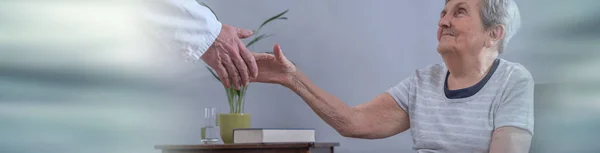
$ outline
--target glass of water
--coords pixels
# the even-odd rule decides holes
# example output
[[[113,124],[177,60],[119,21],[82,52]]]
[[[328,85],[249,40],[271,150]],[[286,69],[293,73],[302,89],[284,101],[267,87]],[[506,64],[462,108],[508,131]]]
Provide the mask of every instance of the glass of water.
[[[217,112],[216,108],[205,108],[204,111],[204,121],[203,125],[201,129],[201,143],[206,144],[216,144],[220,143],[220,129],[218,125],[217,124]]]

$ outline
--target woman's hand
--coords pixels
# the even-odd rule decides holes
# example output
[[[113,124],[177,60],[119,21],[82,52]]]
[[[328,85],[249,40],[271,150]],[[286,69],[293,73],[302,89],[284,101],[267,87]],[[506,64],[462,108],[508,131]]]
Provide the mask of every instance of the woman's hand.
[[[274,54],[260,53],[254,53],[254,57],[256,61],[258,69],[258,76],[254,79],[250,80],[253,82],[272,83],[284,85],[290,81],[297,71],[295,65],[284,56],[280,47],[277,43],[272,50]]]

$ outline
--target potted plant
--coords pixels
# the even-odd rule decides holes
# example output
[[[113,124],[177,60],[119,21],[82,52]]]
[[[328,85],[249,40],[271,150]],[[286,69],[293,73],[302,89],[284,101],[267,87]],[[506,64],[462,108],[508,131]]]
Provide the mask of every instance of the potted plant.
[[[233,142],[233,138],[232,134],[234,129],[239,128],[250,128],[251,115],[244,112],[246,91],[247,91],[248,86],[242,86],[240,90],[237,90],[233,88],[225,88],[226,93],[230,111],[227,113],[223,113],[219,114],[218,118],[218,123],[220,127],[221,135],[224,143],[228,144]],[[247,48],[251,46],[257,42],[268,37],[273,36],[270,34],[260,34],[260,30],[265,26],[270,23],[276,20],[287,20],[287,17],[283,16],[289,11],[287,10],[282,12],[265,20],[257,29],[253,31],[252,39],[246,45]],[[215,78],[219,81],[221,81],[214,71],[214,70],[207,66],[207,68]],[[198,2],[202,5],[208,8],[216,15],[208,5],[202,2]],[[272,53],[271,51],[266,53]]]

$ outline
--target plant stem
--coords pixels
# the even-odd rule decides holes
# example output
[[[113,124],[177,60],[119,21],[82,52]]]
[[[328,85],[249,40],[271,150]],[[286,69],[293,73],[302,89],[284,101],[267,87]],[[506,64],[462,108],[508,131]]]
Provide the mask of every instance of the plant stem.
[[[236,113],[237,111],[236,103],[238,95],[235,89],[232,88],[230,91],[230,92],[232,95],[232,102],[233,112],[231,113]]]
[[[235,113],[241,113],[241,99],[242,101],[241,95],[238,95],[237,102],[237,112]]]
[[[241,104],[240,109],[240,113],[243,113],[244,111],[245,103],[245,99],[244,99],[247,87],[248,86],[244,86],[241,90],[242,90],[240,93],[240,100],[241,98],[240,103],[241,103],[240,106]]]
[[[233,101],[234,103],[233,99],[233,96],[231,90],[233,89],[229,88],[226,88],[226,92],[228,100],[228,101],[230,108],[230,113],[232,112],[234,108],[233,107]]]
[[[237,98],[238,98],[237,101],[237,113],[243,113],[243,108],[244,100],[245,92],[247,87],[243,86],[245,87],[242,87],[240,91],[238,92],[239,94]]]
[[[238,113],[239,115],[240,111],[240,104],[239,106],[240,103],[239,98],[240,100],[239,94],[236,99],[236,113]]]

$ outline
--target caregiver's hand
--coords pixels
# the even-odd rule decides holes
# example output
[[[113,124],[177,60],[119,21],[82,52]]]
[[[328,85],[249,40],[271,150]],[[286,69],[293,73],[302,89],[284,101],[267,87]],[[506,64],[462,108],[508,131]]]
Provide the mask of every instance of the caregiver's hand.
[[[239,38],[246,38],[252,35],[252,31],[238,28],[226,24],[222,24],[222,29],[215,41],[201,57],[209,66],[215,70],[219,78],[225,87],[228,88],[234,87],[239,90],[241,86],[247,86],[250,80],[258,75],[258,70],[255,59],[251,52],[246,48],[244,43]]]

